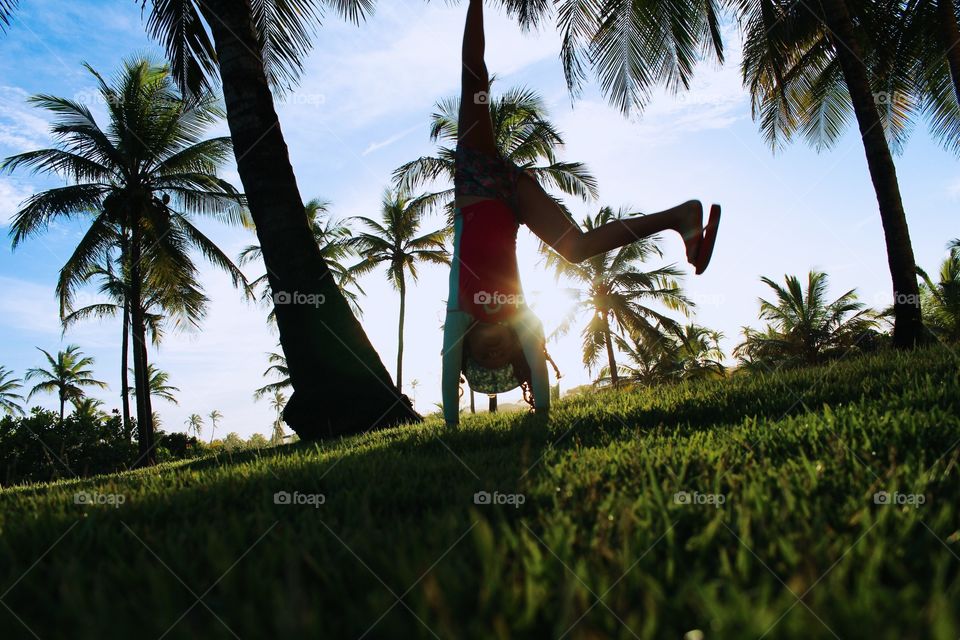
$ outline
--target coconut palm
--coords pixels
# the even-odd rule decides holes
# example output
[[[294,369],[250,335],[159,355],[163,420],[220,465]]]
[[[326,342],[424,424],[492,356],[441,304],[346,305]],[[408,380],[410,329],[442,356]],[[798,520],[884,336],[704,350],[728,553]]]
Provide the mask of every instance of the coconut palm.
[[[960,239],[955,239],[948,246],[949,254],[941,265],[938,276],[938,281],[934,282],[926,272],[918,268],[918,273],[922,279],[921,292],[927,326],[937,338],[950,342],[960,342]]]
[[[0,365],[0,407],[6,415],[23,415],[24,411],[19,403],[24,401],[23,397],[15,392],[22,388],[22,380],[13,377],[13,372]]]
[[[190,221],[194,215],[207,216],[238,225],[244,218],[242,194],[215,174],[231,153],[230,138],[202,139],[204,130],[224,115],[212,93],[182,97],[175,88],[168,70],[139,57],[127,60],[111,85],[89,66],[110,121],[102,129],[86,106],[71,100],[47,95],[34,96],[30,102],[54,115],[53,131],[57,146],[12,156],[0,164],[2,171],[25,167],[37,172],[59,174],[73,183],[29,197],[14,216],[11,232],[15,247],[30,236],[45,231],[53,220],[78,216],[89,221],[89,227],[62,271],[57,285],[62,317],[71,313],[75,290],[86,282],[92,270],[103,267],[109,251],[119,249],[119,276],[126,282],[125,295],[129,300],[136,389],[147,390],[147,301],[151,292],[161,291],[169,304],[184,305],[189,301],[174,294],[185,287],[197,289],[197,269],[189,249],[196,249],[210,262],[228,273],[236,286],[246,287],[246,278],[228,257]],[[137,417],[142,462],[154,462],[151,394],[137,393]],[[196,317],[202,310],[182,309],[180,315]]]
[[[354,218],[366,231],[356,234],[350,241],[362,260],[351,269],[358,276],[368,273],[382,264],[387,264],[387,278],[400,295],[396,381],[397,389],[402,391],[402,375],[403,343],[407,276],[415,283],[418,278],[418,264],[423,263],[450,265],[449,253],[443,246],[449,231],[443,228],[419,236],[423,215],[422,201],[413,200],[406,192],[386,190],[383,195],[380,221],[365,217]]]
[[[557,161],[556,150],[565,143],[560,133],[549,120],[545,104],[539,93],[524,87],[514,87],[501,96],[491,96],[490,111],[495,138],[500,154],[531,173],[547,188],[556,188],[562,192],[585,199],[597,196],[597,182],[582,163]],[[458,137],[458,119],[460,96],[443,99],[436,103],[430,130],[431,141],[439,144],[436,155],[423,157],[400,166],[394,173],[394,180],[399,189],[412,193],[435,181],[446,183],[446,188],[420,197],[427,206],[446,205],[452,219],[454,163],[455,148]]]
[[[5,31],[12,21],[14,11],[16,10],[19,4],[19,0],[0,0],[0,32]]]
[[[661,4],[656,5],[620,0],[558,0],[552,3],[541,0],[504,0],[503,4],[523,27],[533,27],[545,22],[555,7],[557,24],[561,34],[561,58],[567,83],[572,95],[579,95],[582,84],[592,73],[611,104],[626,112],[643,108],[653,96],[656,89],[662,87],[672,91],[689,88],[696,63],[709,57],[722,64],[724,56],[719,17],[725,4],[713,1]]]
[[[858,344],[877,329],[877,324],[874,313],[858,300],[855,290],[850,290],[830,302],[827,298],[828,277],[824,272],[810,271],[807,277],[806,290],[796,276],[786,275],[784,287],[765,276],[761,280],[772,289],[776,296],[774,302],[760,298],[760,319],[768,321],[768,325],[761,332],[745,326],[743,342],[735,348],[733,353],[744,365],[764,368],[794,365],[814,365],[841,356],[857,348]]]
[[[56,393],[59,400],[59,420],[63,424],[65,403],[81,401],[85,396],[85,388],[108,388],[107,384],[94,378],[91,368],[94,361],[92,357],[84,356],[77,345],[69,345],[55,357],[45,350],[38,348],[47,359],[48,368],[37,367],[29,369],[24,377],[24,382],[37,381],[27,396],[28,400],[38,393]]]
[[[82,419],[95,420],[106,416],[105,412],[103,412],[101,408],[103,404],[101,400],[87,397],[83,397],[72,401],[74,409],[73,415]]]
[[[268,383],[254,392],[254,400],[258,400],[269,393],[274,393],[291,386],[289,374],[289,370],[286,363],[286,359],[282,354],[274,352],[267,353],[270,366],[264,371],[263,376],[266,377],[273,375],[280,378],[277,382]]]
[[[646,341],[656,342],[664,339],[665,331],[675,331],[679,325],[672,319],[647,305],[653,301],[671,310],[687,313],[694,304],[683,295],[678,279],[683,272],[671,265],[641,272],[638,263],[663,256],[656,236],[641,239],[617,250],[595,256],[576,264],[568,262],[551,249],[544,247],[547,266],[554,270],[558,279],[563,276],[573,281],[576,304],[570,314],[562,321],[553,336],[565,335],[577,320],[586,314],[587,320],[582,332],[583,363],[592,371],[605,352],[612,385],[617,385],[619,379],[614,350],[614,334],[633,334]],[[630,215],[623,208],[615,213],[610,207],[604,207],[594,216],[587,216],[581,225],[589,230]]]
[[[128,302],[130,294],[129,278],[119,275],[125,266],[112,258],[112,252],[106,251],[103,266],[95,266],[87,271],[77,285],[98,282],[97,291],[107,299],[75,309],[71,306],[65,307],[62,322],[65,331],[77,322],[91,318],[100,319],[122,315],[121,362],[121,391],[123,427],[126,440],[130,442],[132,434],[129,403],[130,396],[135,394],[135,390],[130,390],[128,374],[135,375],[135,371],[128,367],[130,326],[130,310]],[[172,288],[161,286],[155,288],[148,272],[147,278],[142,287],[144,318],[147,332],[153,345],[159,345],[164,333],[164,324],[170,321],[177,327],[198,325],[208,301],[194,277],[187,275]],[[148,364],[148,378],[152,391],[151,395],[156,396],[153,364]]]
[[[278,390],[274,390],[270,405],[276,412],[271,439],[271,443],[275,445],[283,443],[285,436],[283,429],[283,410],[286,404],[287,400],[283,393]]]
[[[193,413],[185,420],[185,424],[187,427],[187,432],[188,434],[192,433],[195,437],[199,438],[201,434],[203,426],[203,419],[199,414]],[[211,442],[212,440],[212,434],[211,436]]]
[[[898,3],[879,12],[885,27],[882,31],[873,27],[873,33],[890,34],[877,50],[891,60],[887,67],[897,72],[899,79],[896,88],[898,92],[909,92],[909,100],[897,99],[907,108],[925,114],[930,122],[931,133],[947,148],[960,154],[960,31],[956,4],[947,0],[913,0],[907,3]]]
[[[305,210],[312,235],[320,248],[321,254],[333,276],[354,313],[361,317],[362,311],[358,303],[359,295],[364,293],[357,283],[353,273],[342,262],[355,254],[349,243],[352,231],[348,225],[332,218],[329,211],[330,203],[315,197],[305,205]],[[262,250],[258,244],[251,244],[244,248],[238,256],[238,263],[242,266],[262,257]],[[267,273],[251,282],[251,288],[262,288],[261,300],[272,302]],[[267,320],[276,323],[275,312],[272,307]]]
[[[916,344],[923,334],[920,306],[906,301],[919,299],[915,260],[891,149],[900,145],[904,139],[914,96],[910,96],[906,63],[892,59],[886,50],[897,50],[883,34],[883,22],[847,0],[824,0],[815,6],[783,0],[754,0],[741,4],[739,14],[745,30],[743,72],[753,98],[753,110],[767,139],[775,148],[799,131],[820,148],[831,147],[839,138],[852,111],[859,128],[883,226],[895,301],[894,344],[903,348]]]
[[[209,413],[207,417],[211,420],[211,431],[212,429],[211,442],[213,435],[218,425],[218,421],[223,418],[222,413],[215,409]]]
[[[174,394],[180,391],[180,389],[169,384],[169,374],[150,363],[148,366],[148,371],[149,385],[151,396],[164,400],[175,405],[179,404]]]
[[[635,335],[629,339],[616,335],[616,343],[627,359],[627,363],[619,366],[619,374],[633,382],[646,386],[674,381],[718,378],[725,375],[726,369],[723,363],[724,355],[719,344],[723,334],[695,324],[689,324],[671,331],[664,331],[660,340],[651,341]],[[601,381],[610,376],[609,367],[605,367],[601,373]]]
[[[383,364],[329,272],[305,220],[302,199],[274,105],[272,90],[290,89],[298,79],[315,27],[326,7],[357,23],[372,9],[373,0],[286,0],[282,3],[221,0],[151,0],[146,29],[165,47],[174,75],[184,88],[196,90],[221,79],[239,175],[249,200],[272,291],[322,296],[324,305],[286,304],[277,307],[277,324],[284,353],[288,359],[294,391],[285,410],[285,419],[303,439],[329,434],[352,433],[420,418],[406,403],[396,403],[397,390]],[[321,410],[327,420],[315,419]]]

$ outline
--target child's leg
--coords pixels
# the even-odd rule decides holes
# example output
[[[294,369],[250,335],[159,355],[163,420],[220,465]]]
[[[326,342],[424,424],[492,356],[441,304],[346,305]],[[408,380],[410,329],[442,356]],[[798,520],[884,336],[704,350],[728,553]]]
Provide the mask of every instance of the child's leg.
[[[528,226],[531,231],[568,261],[576,263],[593,256],[613,250],[645,237],[667,230],[677,231],[684,239],[688,261],[694,263],[703,234],[702,219],[702,204],[698,201],[692,200],[661,212],[614,221],[584,233],[543,189],[535,179],[525,174],[518,180],[519,221]]]
[[[462,74],[461,99],[458,123],[458,143],[478,150],[491,155],[496,155],[497,151],[489,109],[489,78],[484,59],[485,43],[482,0],[470,0],[464,32],[462,50]]]

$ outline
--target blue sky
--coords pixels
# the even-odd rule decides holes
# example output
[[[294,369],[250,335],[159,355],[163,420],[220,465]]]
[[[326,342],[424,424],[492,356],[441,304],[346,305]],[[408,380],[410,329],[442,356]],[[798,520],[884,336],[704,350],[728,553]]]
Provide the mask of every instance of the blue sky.
[[[869,305],[888,305],[891,294],[879,216],[855,123],[833,149],[819,154],[800,141],[774,156],[751,121],[749,97],[741,86],[736,36],[731,32],[726,66],[702,65],[692,91],[681,96],[659,95],[642,116],[622,117],[591,87],[571,106],[558,58],[559,38],[553,29],[525,34],[505,18],[488,9],[487,61],[501,88],[522,84],[540,91],[567,143],[560,157],[585,162],[599,180],[600,200],[589,203],[567,200],[578,219],[606,205],[651,212],[691,198],[724,204],[724,220],[713,264],[705,276],[687,275],[683,283],[698,304],[695,321],[723,332],[727,352],[738,342],[742,325],[757,325],[757,298],[765,294],[760,275],[804,274],[812,268],[828,271],[834,296],[854,287]],[[408,2],[381,3],[375,16],[358,28],[331,17],[319,32],[300,86],[277,107],[303,197],[329,199],[336,217],[377,216],[380,197],[397,165],[433,151],[427,131],[434,101],[458,91],[460,40],[464,7]],[[28,95],[46,93],[91,100],[94,87],[82,61],[110,75],[124,57],[140,52],[161,54],[145,35],[138,3],[36,0],[23,4],[17,21],[0,40],[0,156],[48,146],[45,115],[24,103]],[[265,402],[253,403],[252,390],[264,383],[265,355],[278,341],[265,322],[266,310],[242,301],[225,276],[204,266],[204,284],[212,302],[200,332],[170,333],[151,357],[181,390],[179,406],[158,403],[164,430],[182,430],[187,415],[219,409],[225,416],[218,432],[269,433],[272,413]],[[52,351],[72,342],[96,358],[95,373],[112,387],[96,394],[112,409],[119,400],[119,320],[92,321],[61,335],[54,292],[57,273],[83,232],[82,223],[58,223],[12,252],[8,241],[0,242],[0,363],[19,374],[42,361],[36,346]],[[946,240],[959,235],[955,212],[960,194],[958,162],[929,138],[922,122],[896,163],[916,255],[919,264],[932,269],[943,258]],[[404,380],[417,379],[416,406],[427,413],[439,399],[440,335],[447,273],[427,266],[409,296]],[[395,365],[398,298],[379,272],[364,278],[363,325],[389,368]],[[559,283],[541,266],[533,237],[522,228],[518,250],[524,289],[550,331],[568,304]],[[59,181],[21,173],[0,177],[0,231],[6,236],[10,217],[24,198]],[[591,379],[580,361],[578,330],[548,346],[563,373],[563,389]],[[207,222],[201,226],[232,256],[253,240],[251,233]],[[683,263],[680,239],[665,237],[663,262]],[[34,404],[54,407],[54,398],[38,396]],[[224,174],[240,186],[232,166]],[[263,267],[252,265],[247,275],[258,276]],[[210,130],[212,135],[225,133],[225,124]],[[439,217],[424,222],[432,228],[441,223]],[[97,299],[91,291],[80,301]]]

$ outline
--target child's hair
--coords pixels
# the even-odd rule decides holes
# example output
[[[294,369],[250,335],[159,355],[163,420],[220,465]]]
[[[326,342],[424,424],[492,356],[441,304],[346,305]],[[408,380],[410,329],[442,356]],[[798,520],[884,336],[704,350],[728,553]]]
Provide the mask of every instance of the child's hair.
[[[514,376],[520,383],[523,398],[528,404],[532,411],[536,409],[535,399],[531,388],[532,376],[531,369],[521,347],[517,352],[515,356],[510,362]],[[551,364],[558,380],[561,376],[560,370],[547,351],[546,346],[544,341],[543,348],[543,352],[546,360]],[[467,332],[463,340],[463,362],[465,363],[470,354],[469,343],[466,337],[476,324],[474,324]],[[515,330],[511,328],[510,329],[515,335]]]

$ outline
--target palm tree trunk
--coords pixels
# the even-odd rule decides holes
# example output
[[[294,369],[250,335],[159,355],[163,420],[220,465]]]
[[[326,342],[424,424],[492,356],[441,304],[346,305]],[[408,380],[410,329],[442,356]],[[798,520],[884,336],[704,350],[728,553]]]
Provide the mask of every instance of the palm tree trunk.
[[[607,354],[612,386],[617,387],[619,383],[619,377],[618,375],[609,323],[609,317],[608,312],[604,312],[604,338]]]
[[[134,222],[131,243],[130,284],[129,282],[133,343],[134,381],[137,415],[139,454],[137,466],[149,466],[156,463],[156,459],[153,440],[154,436],[147,363],[146,333],[144,311],[142,304],[142,290],[140,262],[141,254],[138,224]]]
[[[123,307],[122,327],[123,333],[121,343],[121,391],[123,430],[126,443],[130,444],[132,440],[132,426],[130,416],[129,357],[130,311],[130,291],[129,284],[126,280],[129,270],[129,240],[126,229],[122,229],[120,240],[120,274],[123,285],[123,297],[122,301]]]
[[[938,0],[937,9],[939,32],[941,39],[941,45],[944,49],[950,72],[956,99],[960,104],[960,30],[953,0]]]
[[[399,282],[400,303],[399,316],[398,345],[396,383],[398,391],[402,392],[402,363],[403,357],[404,335],[405,305],[405,278],[401,272]]]
[[[845,0],[822,0],[825,24],[830,31],[836,55],[844,75],[860,130],[868,166],[875,190],[885,236],[888,262],[893,284],[895,318],[893,339],[895,346],[902,348],[913,347],[921,341],[923,333],[915,260],[892,155],[886,140],[868,76],[868,70],[863,61],[863,53],[854,33],[854,28]]]
[[[276,306],[276,319],[294,390],[284,412],[285,421],[304,439],[358,432],[420,418],[400,394],[332,276],[309,229],[303,203],[274,106],[251,16],[250,0],[210,0],[200,5],[212,32],[218,58],[228,122],[240,176],[255,225]]]
[[[123,430],[126,443],[130,444],[132,440],[132,428],[130,418],[130,404],[129,397],[130,393],[128,372],[129,366],[129,343],[130,319],[129,300],[124,299],[123,319],[122,323],[123,331],[121,346],[122,351],[121,356],[121,385],[122,407]]]
[[[470,389],[470,410],[471,414],[475,414],[476,413],[475,404],[475,394],[473,389]]]

